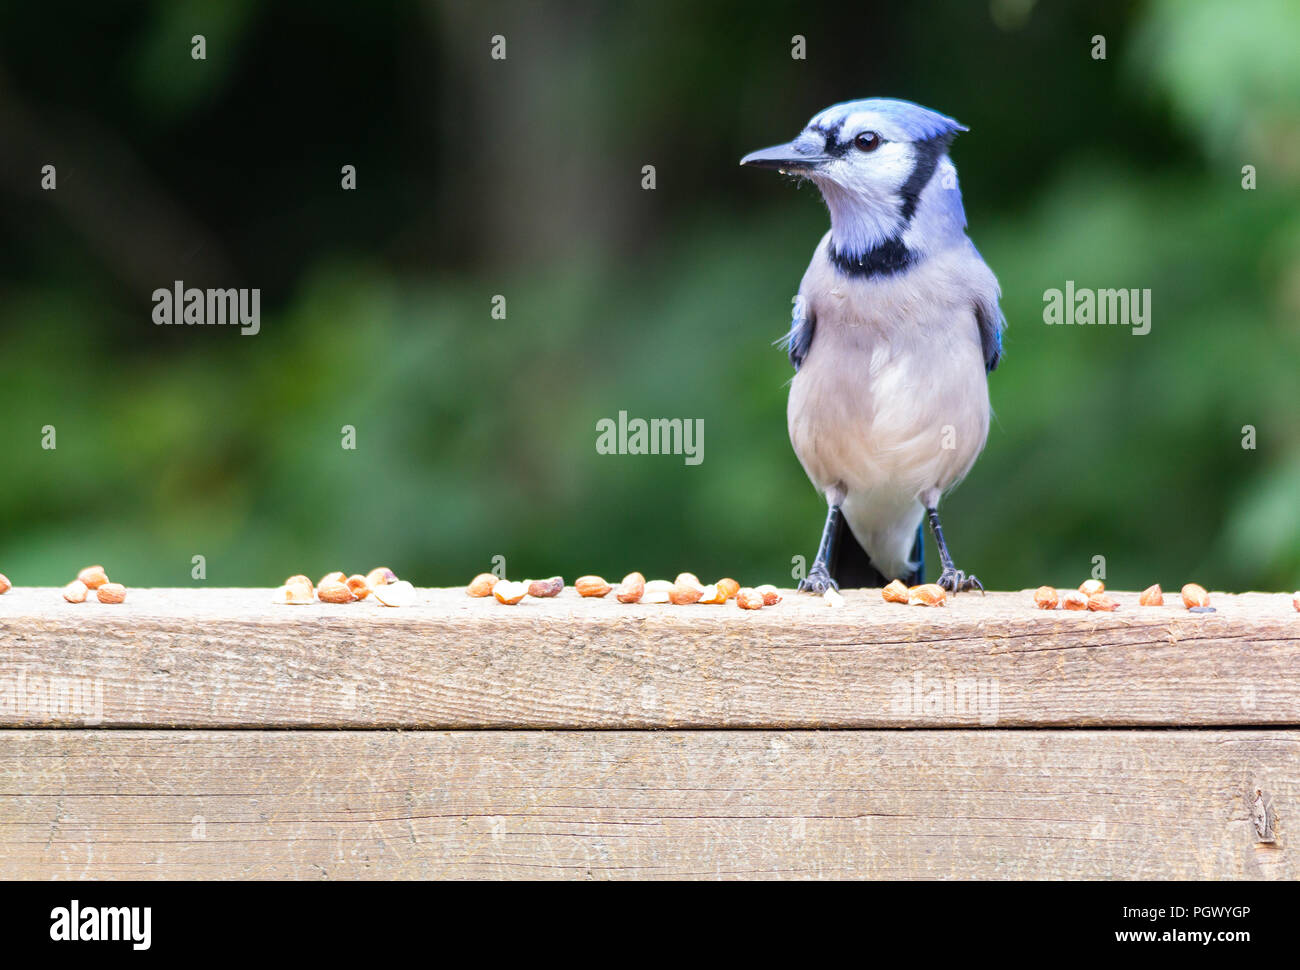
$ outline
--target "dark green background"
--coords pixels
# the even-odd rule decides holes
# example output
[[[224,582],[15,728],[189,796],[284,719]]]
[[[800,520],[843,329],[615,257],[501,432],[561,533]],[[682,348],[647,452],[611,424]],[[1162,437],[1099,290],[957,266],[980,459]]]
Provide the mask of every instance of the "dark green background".
[[[18,584],[61,584],[92,560],[129,585],[189,585],[192,555],[206,555],[210,585],[275,584],[291,573],[390,566],[419,584],[459,584],[503,554],[512,576],[694,572],[786,583],[792,555],[812,556],[824,509],[788,447],[784,415],[788,363],[778,348],[794,290],[827,218],[814,189],[735,165],[745,151],[790,138],[822,106],[863,95],[906,97],[953,115],[972,129],[953,146],[974,238],[1003,283],[1008,355],[990,383],[996,416],[985,455],[946,505],[946,532],[960,563],[995,588],[1078,583],[1102,555],[1114,588],[1196,580],[1216,588],[1293,588],[1300,583],[1300,59],[1300,4],[1279,0],[1035,4],[1030,1],[816,6],[779,3],[515,3],[196,3],[6,5],[0,13],[0,510],[0,570]],[[262,334],[152,325],[150,293],[178,278],[190,285],[262,288]],[[1070,279],[1080,286],[1151,288],[1153,332],[1044,325],[1043,292]],[[595,423],[622,410],[644,417],[705,418],[705,461],[597,455]],[[358,191],[339,189],[341,165],[358,166]],[[39,190],[43,163],[57,165],[58,190]],[[491,35],[507,36],[507,61],[488,58]],[[190,59],[193,33],[207,36],[207,61]],[[641,190],[641,165],[657,166],[658,189]],[[791,60],[791,35],[807,36],[807,60]],[[342,425],[357,426],[358,450],[340,448]],[[508,319],[490,319],[492,295],[507,296]],[[1258,167],[1258,190],[1242,190],[1244,164]],[[42,426],[57,427],[57,450],[40,449]],[[1093,35],[1106,36],[1107,59],[1092,59]],[[1257,428],[1257,449],[1242,449],[1243,425]]]

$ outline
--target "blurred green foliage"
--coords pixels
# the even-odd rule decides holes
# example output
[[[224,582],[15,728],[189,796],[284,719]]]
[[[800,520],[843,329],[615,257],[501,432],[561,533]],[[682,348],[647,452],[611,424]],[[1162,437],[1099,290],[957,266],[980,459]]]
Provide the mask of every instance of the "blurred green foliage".
[[[0,569],[18,584],[60,584],[93,560],[130,585],[190,585],[191,556],[206,556],[209,585],[273,585],[289,574],[388,565],[422,585],[457,585],[505,555],[511,576],[693,572],[783,583],[794,555],[812,556],[824,513],[786,440],[784,331],[794,290],[827,218],[813,189],[735,167],[745,151],[791,137],[818,108],[871,94],[909,98],[954,115],[973,129],[954,145],[973,236],[1003,284],[1008,356],[990,381],[996,417],[985,456],[946,504],[946,531],[961,564],[997,588],[1078,583],[1102,555],[1114,588],[1197,581],[1222,589],[1300,586],[1300,84],[1300,7],[1289,1],[1032,4],[1031,0],[812,8],[769,2],[614,4],[196,3],[153,4],[7,7],[0,15],[0,233],[7,256],[0,268]],[[178,278],[190,285],[261,287],[262,333],[152,325],[150,292]],[[1153,330],[1043,325],[1043,292],[1069,280],[1080,286],[1151,288]],[[618,415],[705,418],[704,461],[597,455],[595,422]],[[339,189],[341,165],[357,165],[358,191]],[[491,35],[507,36],[507,61],[488,58]],[[39,190],[44,163],[57,165],[58,190]],[[189,58],[193,33],[207,36],[207,61]],[[791,35],[807,36],[807,61],[790,59]],[[641,190],[642,165],[656,165],[658,188]],[[356,426],[357,450],[340,448],[342,426]],[[1107,60],[1091,58],[1093,34],[1107,37]],[[1255,165],[1259,187],[1243,191],[1242,166]],[[506,320],[489,315],[495,294],[508,298]],[[45,425],[57,428],[57,449],[40,448]],[[1241,447],[1245,425],[1256,428],[1257,448]]]

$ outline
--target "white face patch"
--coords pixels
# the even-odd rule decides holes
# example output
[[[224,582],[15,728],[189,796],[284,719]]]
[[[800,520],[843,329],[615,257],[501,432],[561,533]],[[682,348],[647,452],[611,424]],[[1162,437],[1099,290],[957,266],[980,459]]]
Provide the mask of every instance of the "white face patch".
[[[824,164],[810,176],[821,191],[830,212],[837,248],[841,253],[852,256],[866,252],[894,236],[906,226],[901,190],[911,176],[916,164],[916,150],[910,143],[884,141],[875,151],[863,152],[852,145],[840,156]],[[850,141],[858,132],[850,129]]]
[[[824,166],[822,171],[826,177],[836,182],[846,189],[882,200],[892,197],[902,203],[898,193],[907,182],[916,166],[917,157],[913,146],[906,142],[884,141],[872,152],[863,152],[850,143],[857,133],[857,129],[849,129],[846,136],[851,145],[842,156]]]

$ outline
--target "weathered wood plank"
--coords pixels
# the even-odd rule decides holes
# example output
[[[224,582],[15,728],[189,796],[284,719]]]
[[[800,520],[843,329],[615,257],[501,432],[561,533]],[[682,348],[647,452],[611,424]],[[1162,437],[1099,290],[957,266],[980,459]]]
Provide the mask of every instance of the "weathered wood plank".
[[[0,731],[0,878],[675,878],[1300,878],[1287,827],[1300,800],[1300,731],[1052,731],[961,730],[814,732],[272,732]],[[1276,829],[1276,842],[1261,842],[1251,815],[1255,789]]]
[[[702,728],[1041,726],[1201,726],[1300,725],[1300,618],[1285,595],[1214,595],[1218,613],[1197,616],[1178,607],[1137,608],[1135,594],[1116,594],[1126,608],[1113,614],[1035,611],[1030,593],[963,594],[947,609],[928,609],[883,603],[877,591],[849,591],[846,609],[830,610],[818,598],[790,593],[778,606],[750,613],[729,606],[629,606],[565,594],[512,607],[466,597],[461,590],[421,590],[419,606],[393,610],[371,605],[274,607],[266,590],[133,590],[122,606],[64,604],[57,590],[16,589],[0,598],[0,726]]]

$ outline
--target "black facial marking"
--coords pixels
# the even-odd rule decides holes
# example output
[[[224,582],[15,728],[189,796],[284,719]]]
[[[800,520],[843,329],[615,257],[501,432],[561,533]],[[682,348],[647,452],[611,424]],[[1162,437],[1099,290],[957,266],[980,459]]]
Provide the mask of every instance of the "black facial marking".
[[[905,246],[900,237],[893,236],[860,256],[852,256],[841,254],[832,246],[830,250],[830,259],[839,271],[851,277],[866,278],[892,275],[908,268],[916,261],[916,255]]]
[[[927,140],[913,143],[918,156],[914,169],[900,190],[903,201],[901,212],[904,219],[910,222],[918,205],[920,194],[932,178],[939,161],[948,149],[953,137],[950,132]]]
[[[812,129],[824,137],[825,143],[825,153],[832,157],[842,157],[848,150],[851,147],[849,143],[840,143],[837,139],[838,133],[838,129],[829,129],[819,127]]]

